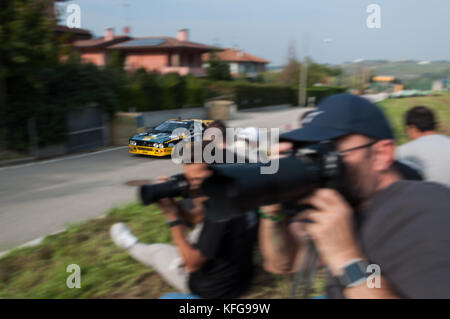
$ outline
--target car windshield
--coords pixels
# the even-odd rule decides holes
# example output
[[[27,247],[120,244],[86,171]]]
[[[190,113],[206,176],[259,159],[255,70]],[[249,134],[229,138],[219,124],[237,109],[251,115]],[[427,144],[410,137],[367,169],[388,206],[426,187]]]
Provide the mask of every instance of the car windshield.
[[[182,128],[189,129],[189,126],[190,122],[174,121],[166,121],[158,126],[152,131],[155,132],[161,132],[170,133],[174,130],[178,128]]]

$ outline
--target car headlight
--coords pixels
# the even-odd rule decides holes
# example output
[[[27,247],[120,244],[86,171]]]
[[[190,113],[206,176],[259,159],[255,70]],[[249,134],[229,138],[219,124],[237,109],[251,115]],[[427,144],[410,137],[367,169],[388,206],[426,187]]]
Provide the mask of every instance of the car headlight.
[[[159,145],[159,148],[164,148],[164,146],[161,142]]]
[[[131,141],[130,139],[129,144],[135,146],[136,145],[136,141],[132,140]]]

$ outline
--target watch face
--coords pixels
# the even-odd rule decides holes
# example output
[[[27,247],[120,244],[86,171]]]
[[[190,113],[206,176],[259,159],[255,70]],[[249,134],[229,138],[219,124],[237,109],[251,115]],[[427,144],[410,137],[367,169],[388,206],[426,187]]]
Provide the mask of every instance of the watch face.
[[[347,276],[350,283],[354,282],[361,279],[362,278],[366,277],[366,273],[365,270],[361,269],[361,267],[358,263],[354,263],[346,267],[345,271],[346,275]]]

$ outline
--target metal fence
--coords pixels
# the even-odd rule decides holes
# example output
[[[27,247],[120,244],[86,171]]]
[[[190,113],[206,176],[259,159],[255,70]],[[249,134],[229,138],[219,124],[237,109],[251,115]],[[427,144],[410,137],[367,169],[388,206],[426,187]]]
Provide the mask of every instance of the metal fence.
[[[91,108],[75,109],[71,110],[67,115],[67,122],[69,134],[69,139],[67,145],[67,152],[76,152],[109,145],[108,126],[107,116],[99,107],[89,107]]]

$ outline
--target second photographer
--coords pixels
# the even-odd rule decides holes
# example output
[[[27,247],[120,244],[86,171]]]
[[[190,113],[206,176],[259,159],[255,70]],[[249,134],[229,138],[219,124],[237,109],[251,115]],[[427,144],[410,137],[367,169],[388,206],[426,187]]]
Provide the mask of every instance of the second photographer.
[[[152,267],[172,286],[182,293],[191,295],[170,295],[174,298],[234,298],[240,296],[249,286],[252,278],[253,268],[253,248],[257,238],[258,220],[255,212],[250,212],[232,220],[222,221],[213,221],[208,218],[207,197],[201,194],[200,188],[204,179],[211,174],[206,163],[202,162],[195,162],[193,157],[197,149],[203,150],[207,142],[195,142],[190,145],[190,152],[186,152],[183,159],[184,177],[189,184],[188,191],[190,198],[178,202],[173,198],[160,198],[163,193],[162,189],[176,197],[180,196],[176,189],[186,189],[182,178],[171,183],[167,183],[161,188],[151,186],[154,191],[144,195],[143,202],[148,204],[155,199],[159,199],[158,204],[164,214],[172,235],[173,245],[160,243],[148,244],[140,242],[123,223],[114,224],[111,229],[111,236],[114,242],[120,247],[127,250],[133,258],[146,265]],[[194,227],[191,233],[185,234],[189,226]],[[190,202],[192,205],[182,205]]]

